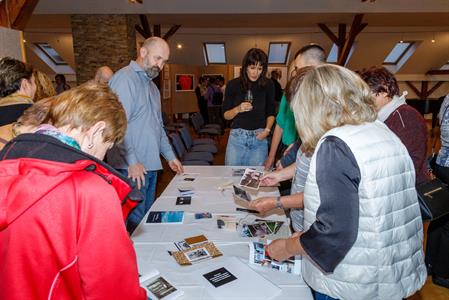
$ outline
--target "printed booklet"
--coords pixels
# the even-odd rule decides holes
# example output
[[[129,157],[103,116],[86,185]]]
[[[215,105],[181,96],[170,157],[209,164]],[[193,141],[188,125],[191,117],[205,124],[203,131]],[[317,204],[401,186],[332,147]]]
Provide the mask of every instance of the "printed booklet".
[[[267,240],[267,243],[259,242],[250,242],[249,245],[250,250],[249,253],[249,263],[266,267],[283,272],[294,274],[300,274],[300,260],[296,261],[294,256],[284,261],[280,262],[273,259],[269,256],[265,250],[265,248],[271,241]]]
[[[141,286],[145,289],[147,293],[147,297],[150,299],[155,299],[172,300],[177,298],[183,295],[185,293],[181,290],[180,290],[174,286],[168,281],[163,277],[160,274],[158,270],[153,269],[148,273],[144,275],[139,278]]]
[[[244,224],[241,229],[241,236],[246,237],[261,237],[273,234],[276,234],[282,226],[284,222],[282,221],[272,221],[268,220],[256,219],[256,222],[252,224]]]
[[[175,252],[170,252],[176,261],[181,265],[191,265],[194,263],[204,260],[217,257],[223,255],[220,251],[213,243],[208,241],[204,235],[201,235],[187,238],[182,241],[174,242],[175,246],[180,250]]]
[[[167,224],[178,224],[183,223],[184,216],[184,212],[182,211],[150,211],[150,212],[146,221],[147,224],[158,224],[162,223]]]
[[[237,299],[271,299],[277,296],[281,293],[281,289],[249,267],[246,263],[244,263],[235,257],[223,257],[207,264],[204,268],[194,271],[194,276],[200,279],[201,284],[205,286],[209,297],[204,297],[207,299],[213,298],[222,300]]]

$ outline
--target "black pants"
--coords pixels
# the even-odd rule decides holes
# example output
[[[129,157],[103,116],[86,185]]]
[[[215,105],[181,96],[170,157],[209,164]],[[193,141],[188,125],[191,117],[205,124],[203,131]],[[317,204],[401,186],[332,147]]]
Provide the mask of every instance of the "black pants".
[[[446,216],[431,222],[428,229],[427,234],[427,240],[426,263],[430,268],[433,275],[444,278],[449,279],[449,215]]]
[[[437,178],[438,178],[445,183],[449,185],[449,167],[444,167],[437,164],[436,163],[435,174]]]

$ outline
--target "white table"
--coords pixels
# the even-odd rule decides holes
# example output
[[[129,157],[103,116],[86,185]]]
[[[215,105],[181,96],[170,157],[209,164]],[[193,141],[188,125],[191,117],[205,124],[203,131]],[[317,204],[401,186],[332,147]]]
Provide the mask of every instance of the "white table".
[[[188,237],[203,234],[218,247],[224,256],[233,256],[248,264],[248,242],[259,238],[240,237],[238,233],[217,228],[215,216],[221,214],[234,215],[239,218],[244,218],[242,222],[250,222],[259,216],[235,211],[237,205],[232,196],[232,183],[238,183],[240,177],[232,177],[232,170],[238,167],[212,166],[185,166],[185,176],[175,176],[166,189],[153,205],[150,211],[184,210],[185,214],[183,224],[145,224],[146,216],[132,235],[137,256],[139,271],[142,275],[154,268],[158,269],[160,273],[186,294],[180,299],[211,299],[206,290],[197,278],[192,275],[195,271],[204,267],[207,262],[202,262],[189,266],[179,266],[173,258],[167,253],[176,249],[173,242],[182,240]],[[282,293],[275,299],[300,299],[309,300],[313,299],[310,290],[300,276],[288,274],[262,267],[251,265],[251,268],[282,289]],[[192,198],[192,205],[175,206],[176,197],[179,195],[178,186],[194,186],[195,194]],[[289,235],[288,221],[281,210],[274,210],[264,217],[267,219],[284,221],[285,225],[272,240],[276,237],[285,237]],[[251,193],[254,198],[271,195],[278,195],[277,188],[262,188],[256,193]],[[195,220],[194,212],[211,212],[214,218]],[[190,182],[184,181],[184,177],[195,177],[194,181]],[[222,258],[214,258],[218,260]]]

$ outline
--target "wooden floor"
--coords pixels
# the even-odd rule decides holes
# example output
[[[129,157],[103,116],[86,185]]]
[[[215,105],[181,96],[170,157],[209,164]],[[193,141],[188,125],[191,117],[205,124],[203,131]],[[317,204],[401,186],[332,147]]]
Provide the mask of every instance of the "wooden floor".
[[[449,300],[449,289],[438,286],[433,284],[430,275],[425,284],[421,290],[414,295],[408,298],[410,300]],[[168,184],[172,179],[174,175],[169,168],[165,161],[163,161],[163,165],[164,169],[159,175],[157,187],[157,196],[159,196]],[[219,152],[215,155],[214,160],[214,165],[223,165],[229,131],[227,130],[225,134],[219,139],[218,148]],[[424,223],[424,242],[426,242],[427,235],[426,235],[428,223]],[[430,154],[432,145],[432,143],[429,138],[428,149]],[[439,148],[439,144],[437,142],[437,148]],[[435,134],[440,134],[435,131]]]

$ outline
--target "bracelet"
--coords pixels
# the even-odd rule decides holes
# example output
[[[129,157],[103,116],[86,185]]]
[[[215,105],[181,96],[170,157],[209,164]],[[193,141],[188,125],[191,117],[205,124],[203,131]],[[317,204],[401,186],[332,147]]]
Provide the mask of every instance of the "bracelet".
[[[264,128],[264,132],[265,131],[271,132],[271,129],[269,128]]]
[[[276,208],[283,209],[284,209],[284,207],[281,201],[281,197],[279,195],[276,199]]]

